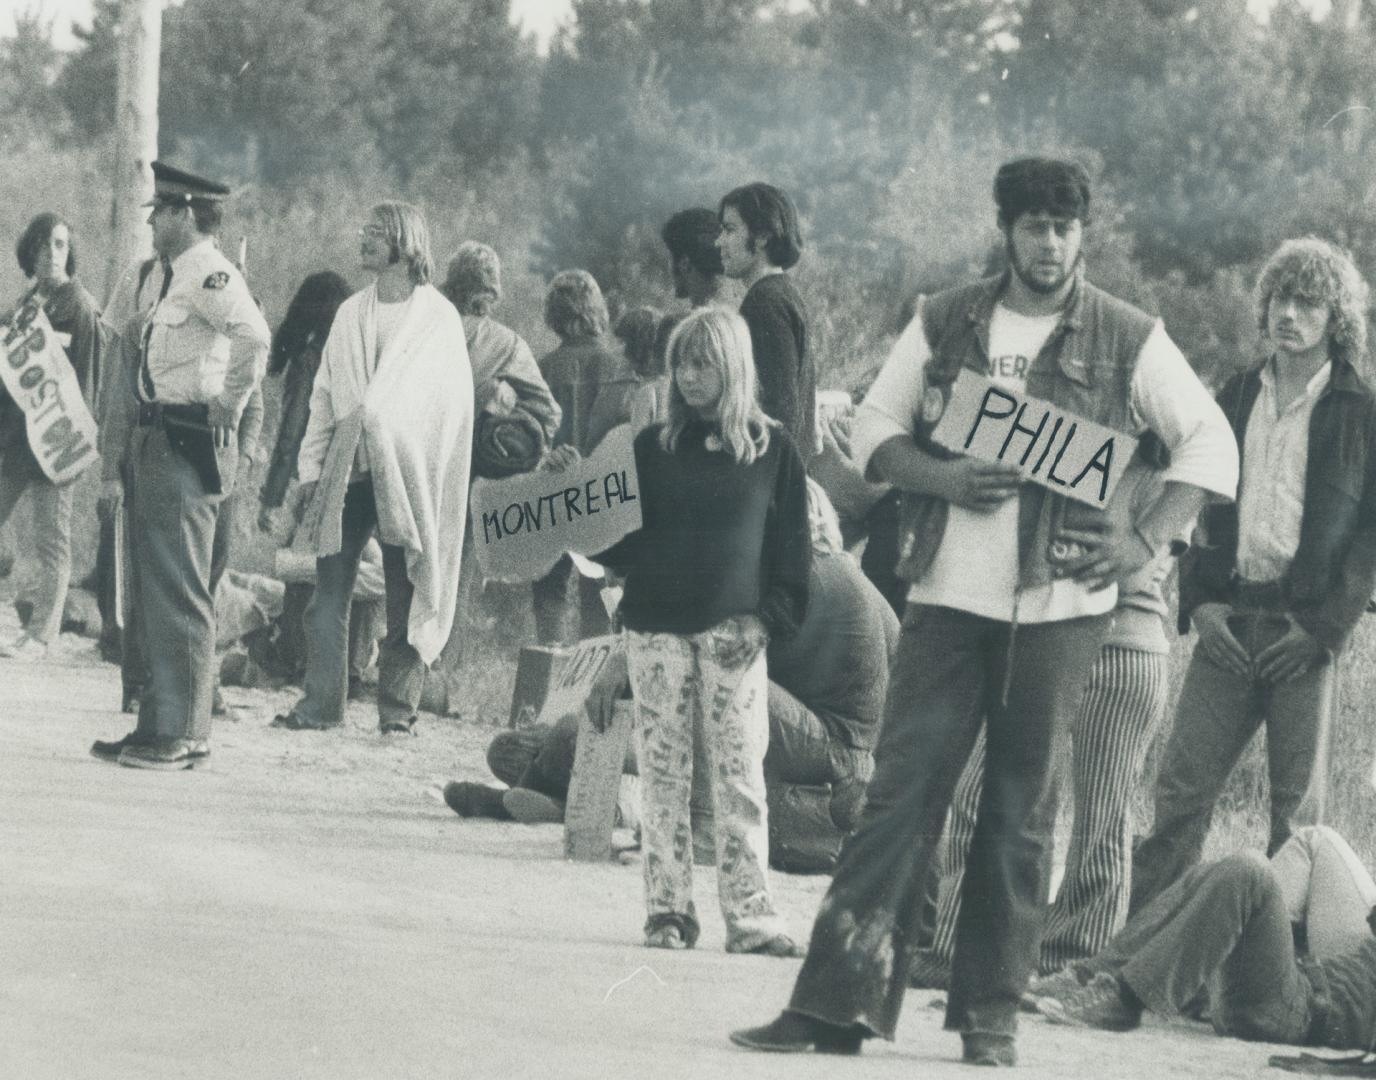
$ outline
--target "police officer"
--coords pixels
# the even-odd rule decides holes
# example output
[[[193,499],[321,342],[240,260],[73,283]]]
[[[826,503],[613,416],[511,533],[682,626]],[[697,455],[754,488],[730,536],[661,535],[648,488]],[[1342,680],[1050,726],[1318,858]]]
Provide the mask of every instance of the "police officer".
[[[214,243],[228,187],[154,161],[155,194],[149,219],[155,249],[166,264],[158,300],[144,326],[138,371],[128,381],[137,403],[137,424],[129,444],[132,528],[137,540],[134,602],[147,647],[148,683],[141,696],[136,729],[118,741],[94,743],[92,754],[131,767],[169,769],[193,768],[209,754],[215,630],[210,582],[213,540],[222,501],[233,488],[238,462],[235,432],[246,405],[263,376],[270,334],[241,274]]]

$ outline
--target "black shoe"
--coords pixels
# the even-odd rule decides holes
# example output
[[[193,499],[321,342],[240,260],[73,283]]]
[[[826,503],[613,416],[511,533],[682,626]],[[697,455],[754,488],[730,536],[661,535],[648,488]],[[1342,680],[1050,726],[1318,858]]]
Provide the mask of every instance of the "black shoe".
[[[117,758],[118,764],[128,767],[169,771],[195,768],[204,762],[211,752],[206,740],[196,739],[172,738],[152,740],[126,745]]]
[[[414,735],[417,717],[413,715],[405,719],[390,719],[380,720],[379,730],[382,735],[398,734]]]
[[[813,1052],[840,1055],[856,1055],[860,1053],[863,1037],[858,1025],[843,1026],[828,1023],[786,1009],[774,1021],[759,1027],[733,1031],[729,1037],[734,1044],[745,1048],[764,1052],[787,1053]]]
[[[502,789],[467,781],[448,782],[443,791],[445,802],[459,816],[467,818],[480,817],[511,821],[512,815],[505,809],[503,798],[506,792]]]
[[[91,746],[90,751],[91,755],[97,759],[113,763],[117,761],[122,751],[127,747],[136,745],[147,740],[140,738],[136,733],[132,732],[117,740],[111,741],[96,740]]]
[[[311,730],[322,731],[341,726],[341,722],[322,724],[310,723],[303,720],[301,716],[293,711],[285,714],[278,714],[268,726],[290,730]]]
[[[963,1053],[962,1060],[965,1064],[980,1066],[1005,1067],[1015,1067],[1017,1061],[1015,1039],[1013,1035],[987,1032],[969,1032],[962,1034]]]

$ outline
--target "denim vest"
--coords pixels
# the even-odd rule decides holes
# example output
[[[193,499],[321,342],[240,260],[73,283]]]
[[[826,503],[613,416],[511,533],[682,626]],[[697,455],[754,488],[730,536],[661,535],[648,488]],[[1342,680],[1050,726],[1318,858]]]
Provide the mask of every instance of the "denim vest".
[[[1155,325],[1154,318],[1085,281],[1081,271],[1060,320],[1027,371],[1026,392],[1111,429],[1131,431],[1130,384],[1140,352]],[[915,419],[915,442],[940,459],[957,456],[929,438],[949,399],[953,382],[963,367],[983,376],[989,371],[989,328],[995,306],[1007,286],[1008,274],[938,293],[923,302],[921,316],[931,356],[925,371],[924,415]],[[1072,526],[1106,512],[1065,498],[1035,484],[1020,485],[1018,541],[1020,589],[1048,584],[1054,576],[1049,551],[1063,527]],[[934,495],[903,493],[897,573],[911,583],[920,580],[932,564],[945,530],[950,504]],[[940,394],[940,407],[927,412],[926,402],[934,402]]]

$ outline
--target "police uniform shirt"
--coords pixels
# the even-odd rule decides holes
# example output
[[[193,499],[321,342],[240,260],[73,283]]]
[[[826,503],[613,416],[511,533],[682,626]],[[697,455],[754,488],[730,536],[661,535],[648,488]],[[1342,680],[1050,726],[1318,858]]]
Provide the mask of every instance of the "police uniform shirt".
[[[159,403],[168,404],[222,403],[238,415],[264,371],[271,333],[241,274],[208,237],[179,255],[171,264],[172,280],[166,295],[158,301],[152,313],[145,368]]]

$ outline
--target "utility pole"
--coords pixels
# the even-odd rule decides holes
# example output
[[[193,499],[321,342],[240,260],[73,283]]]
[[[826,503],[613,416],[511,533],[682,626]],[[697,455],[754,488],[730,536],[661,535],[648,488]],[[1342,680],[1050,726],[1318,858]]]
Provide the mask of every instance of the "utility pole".
[[[106,300],[122,272],[133,261],[149,254],[149,236],[143,204],[152,198],[153,186],[151,163],[157,156],[158,108],[162,0],[121,0],[118,27],[118,61],[110,256],[105,292]]]

